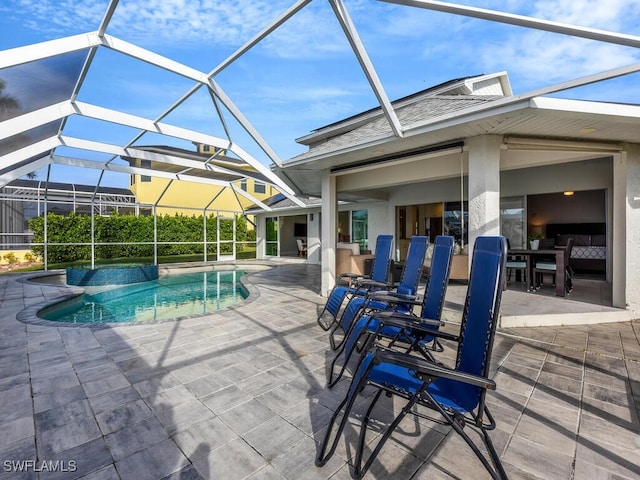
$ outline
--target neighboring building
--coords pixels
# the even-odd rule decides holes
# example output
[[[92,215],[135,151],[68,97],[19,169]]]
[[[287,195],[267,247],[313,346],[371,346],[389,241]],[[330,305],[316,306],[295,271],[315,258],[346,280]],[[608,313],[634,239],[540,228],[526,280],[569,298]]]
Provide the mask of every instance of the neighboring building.
[[[525,246],[530,232],[549,236],[576,235],[591,243],[583,245],[582,254],[598,256],[597,262],[582,262],[612,284],[614,306],[640,313],[640,105],[614,104],[512,94],[506,72],[456,79],[391,103],[402,128],[402,135],[396,137],[382,108],[377,108],[318,129],[297,141],[309,146],[308,152],[287,160],[279,171],[303,194],[321,198],[321,207],[305,209],[304,214],[322,223],[307,230],[317,232],[322,249],[317,257],[310,255],[309,260],[322,262],[322,292],[327,292],[335,280],[335,244],[345,234],[340,211],[366,212],[368,239],[374,239],[378,234],[395,232],[397,256],[401,258],[409,238],[415,234],[453,234],[464,249],[479,235],[504,233],[514,247]],[[259,214],[259,234],[274,212]],[[280,219],[300,213],[293,209],[277,213]]]
[[[32,218],[43,215],[45,211],[62,215],[66,215],[72,212],[80,214],[91,214],[92,208],[97,215],[110,215],[116,212],[120,214],[135,214],[139,212],[135,197],[130,190],[112,187],[99,187],[67,183],[47,182],[38,180],[18,179],[0,188],[0,251],[28,251],[32,234],[28,228],[28,221]]]
[[[254,204],[256,200],[261,201],[279,193],[268,180],[242,161],[229,156],[223,151],[216,151],[208,145],[196,144],[197,152],[166,146],[146,146],[137,148],[146,152],[167,156],[174,154],[182,159],[206,163],[218,171],[217,183],[200,183],[185,181],[173,181],[167,178],[142,174],[130,174],[130,188],[140,203],[147,204],[149,209],[157,205],[157,214],[169,214],[180,213],[188,215],[201,215],[205,207],[209,213],[220,212],[220,215],[241,213],[247,208]],[[165,162],[155,162],[150,159],[122,157],[130,166],[145,170],[164,171],[173,174],[180,172],[198,176],[198,170],[190,170],[181,164],[170,165]],[[247,196],[242,196],[224,184],[225,181],[238,187],[242,192],[246,192]]]

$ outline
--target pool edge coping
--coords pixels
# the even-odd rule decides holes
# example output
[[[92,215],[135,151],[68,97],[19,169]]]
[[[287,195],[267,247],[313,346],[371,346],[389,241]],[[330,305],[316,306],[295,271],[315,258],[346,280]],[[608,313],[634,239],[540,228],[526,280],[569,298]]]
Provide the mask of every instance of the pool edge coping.
[[[50,287],[59,289],[63,288],[69,291],[53,299],[49,299],[26,307],[16,314],[16,320],[26,325],[72,328],[85,328],[100,329],[105,328],[145,326],[205,317],[236,309],[254,302],[260,297],[259,287],[250,282],[250,274],[275,268],[278,266],[261,263],[240,263],[234,262],[225,264],[189,266],[178,264],[174,266],[159,266],[159,276],[171,274],[168,272],[175,272],[188,270],[192,273],[221,270],[247,270],[239,280],[243,288],[247,290],[248,294],[246,298],[238,304],[230,306],[220,310],[202,315],[190,315],[170,319],[148,320],[131,323],[124,322],[120,323],[109,322],[105,323],[77,323],[61,322],[43,319],[38,316],[38,312],[43,309],[67,301],[84,294],[86,289],[77,286],[33,281],[34,278],[52,276],[61,276],[65,274],[65,270],[59,270],[44,272],[40,272],[18,279],[19,282],[36,284],[44,288]]]

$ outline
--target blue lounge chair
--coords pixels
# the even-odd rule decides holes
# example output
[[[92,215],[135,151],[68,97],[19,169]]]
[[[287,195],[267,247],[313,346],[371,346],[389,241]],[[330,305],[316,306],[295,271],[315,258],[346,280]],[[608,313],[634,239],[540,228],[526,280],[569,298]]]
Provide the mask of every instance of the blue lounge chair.
[[[340,380],[349,361],[363,335],[374,333],[392,339],[393,343],[400,342],[404,345],[409,345],[407,349],[419,349],[426,357],[431,358],[430,352],[426,348],[426,344],[431,344],[431,349],[442,349],[434,336],[425,334],[421,331],[416,333],[410,328],[415,323],[435,329],[439,327],[445,297],[449,279],[454,248],[454,239],[450,236],[439,236],[435,239],[429,276],[422,301],[412,300],[401,295],[391,296],[383,292],[375,292],[368,297],[374,300],[361,309],[362,315],[353,323],[345,341],[341,345],[329,368],[328,379],[328,388],[332,387]],[[380,330],[379,318],[389,319],[394,317],[407,320],[408,324],[407,329],[388,325]],[[421,313],[419,317],[399,312],[397,308],[399,304],[421,305]],[[343,364],[337,376],[333,379],[333,373],[337,360],[342,357],[344,352],[344,359]],[[383,305],[385,308],[374,308]]]
[[[339,280],[330,293],[324,306],[317,319],[319,326],[325,331],[330,329],[333,324],[337,321],[337,317],[344,300],[350,298],[355,295],[365,295],[367,291],[367,287],[359,287],[358,281],[370,279],[375,282],[387,282],[389,274],[393,242],[393,235],[379,235],[376,241],[376,245],[370,277],[355,273],[344,273],[339,276]],[[331,316],[331,319],[327,325],[321,320],[327,311]]]
[[[421,276],[429,238],[425,236],[413,236],[410,241],[406,259],[402,271],[400,282],[396,285],[392,283],[369,280],[358,281],[358,288],[368,294],[372,292],[383,290],[392,294],[398,294],[415,300],[419,283]],[[386,304],[382,302],[375,302],[365,296],[355,296],[350,299],[340,317],[331,331],[329,337],[332,350],[338,349],[345,339],[353,321],[358,317],[360,310],[366,306],[372,306],[376,308],[384,308]],[[414,306],[408,303],[400,303],[395,306],[397,310],[406,312]],[[335,338],[339,330],[343,337],[338,342]]]
[[[422,405],[439,412],[439,417],[432,420],[449,425],[464,439],[494,479],[506,479],[507,475],[488,434],[496,424],[485,403],[486,390],[496,388],[495,382],[487,377],[505,278],[506,240],[502,237],[479,237],[475,242],[472,265],[459,336],[455,368],[448,368],[419,356],[388,350],[376,344],[366,353],[354,376],[346,396],[334,412],[316,457],[316,466],[323,466],[334,453],[344,427],[350,420],[350,412],[359,394],[367,385],[377,389],[363,419],[355,455],[353,474],[354,478],[362,478],[392,433],[408,413],[414,413],[414,405]],[[397,416],[384,430],[363,464],[363,454],[369,422],[374,407],[383,394],[396,396],[407,401]],[[481,433],[490,460],[464,431],[465,425],[476,429]],[[334,426],[341,412],[345,413],[334,435]],[[439,335],[439,331],[432,331],[428,334]],[[395,320],[390,319],[388,323],[393,325]],[[470,478],[477,476],[470,472]]]

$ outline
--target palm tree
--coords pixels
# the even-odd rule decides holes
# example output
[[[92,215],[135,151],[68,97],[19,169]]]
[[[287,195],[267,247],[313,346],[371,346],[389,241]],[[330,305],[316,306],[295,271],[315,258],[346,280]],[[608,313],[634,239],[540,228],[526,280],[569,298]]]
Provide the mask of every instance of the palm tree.
[[[6,87],[6,82],[0,78],[0,120],[3,120],[7,118],[10,111],[19,109],[19,104],[17,99],[3,93],[3,91]],[[30,179],[34,179],[37,175],[36,172],[31,172],[25,176]]]
[[[17,100],[10,96],[2,93],[6,86],[5,80],[0,79],[0,119],[3,119],[8,111],[14,110],[19,108],[19,104]]]

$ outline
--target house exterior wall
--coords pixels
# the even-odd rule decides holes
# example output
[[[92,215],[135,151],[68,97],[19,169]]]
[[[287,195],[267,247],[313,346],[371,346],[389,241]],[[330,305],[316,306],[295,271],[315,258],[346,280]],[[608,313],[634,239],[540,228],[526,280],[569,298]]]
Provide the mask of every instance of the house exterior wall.
[[[544,164],[540,166],[501,171],[498,192],[499,197],[521,196],[571,190],[594,190],[603,189],[607,191],[606,212],[606,219],[610,222],[612,218],[613,169],[611,156],[596,159],[558,164]],[[379,232],[391,231],[395,233],[396,207],[410,205],[461,201],[461,178],[457,177],[402,185],[388,189],[388,201],[376,207],[381,211],[381,224]],[[467,173],[468,160],[466,154],[457,162],[457,169]],[[468,200],[468,191],[469,177],[465,174],[462,178],[465,200]],[[613,248],[607,250],[609,257],[607,263],[610,278]],[[612,233],[608,232],[607,245],[613,245]],[[375,234],[369,233],[372,238]]]
[[[499,136],[486,136],[465,140],[464,150],[436,155],[418,160],[414,159],[352,172],[341,172],[335,179],[337,193],[370,192],[372,197],[385,198],[379,202],[357,203],[357,209],[369,209],[369,236],[372,240],[379,233],[396,232],[396,209],[401,206],[461,201],[461,189],[469,203],[470,220],[477,216],[475,223],[469,222],[469,244],[477,234],[498,233],[500,228],[499,203],[501,197],[525,196],[566,191],[604,191],[605,205],[596,212],[587,212],[577,223],[607,223],[607,280],[613,283],[613,306],[640,313],[640,145],[634,144],[583,144],[576,142],[531,139],[530,149],[522,148],[523,143],[514,148]],[[563,209],[559,210],[557,223],[571,223],[571,218],[561,217]],[[484,195],[484,201],[474,204],[471,197]],[[323,208],[332,208],[323,200]]]
[[[208,209],[212,211],[231,212],[239,212],[241,208],[247,208],[253,205],[251,201],[235,193],[228,188],[224,188],[213,185],[182,181],[175,181],[169,185],[170,180],[156,177],[152,177],[146,182],[141,181],[140,175],[136,175],[135,181],[130,187],[138,202],[149,204],[154,204],[159,201],[158,214],[171,214],[180,213],[188,216],[201,214],[203,209],[215,198],[215,202]],[[254,180],[249,179],[247,183],[247,192],[261,201],[277,193],[271,185],[266,185],[264,194],[255,192]]]

